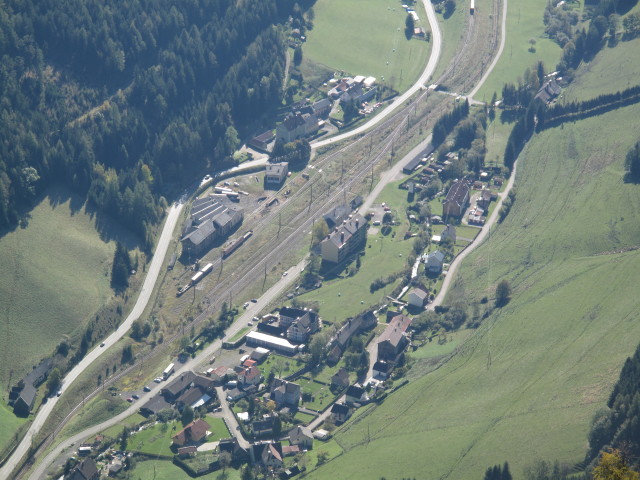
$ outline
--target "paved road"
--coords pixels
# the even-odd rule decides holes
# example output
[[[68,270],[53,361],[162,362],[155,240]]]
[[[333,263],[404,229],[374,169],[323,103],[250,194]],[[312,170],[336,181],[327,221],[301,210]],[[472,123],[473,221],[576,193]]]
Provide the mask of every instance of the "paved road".
[[[473,90],[467,96],[471,102],[473,96],[477,93],[493,70],[495,66],[499,60],[502,54],[505,45],[506,37],[506,29],[507,7],[508,0],[503,0],[503,8],[501,26],[501,36],[500,45],[498,51],[489,67]]]
[[[303,261],[301,264],[288,270],[288,275],[284,276],[269,289],[265,293],[256,303],[252,303],[243,313],[228,329],[224,338],[217,340],[209,345],[194,358],[189,360],[183,364],[178,364],[172,379],[190,370],[197,370],[200,365],[221,349],[223,341],[230,338],[247,325],[248,321],[271,302],[292,286],[304,265]],[[141,394],[139,399],[130,407],[120,414],[98,425],[89,428],[65,440],[55,447],[32,472],[29,479],[38,480],[44,477],[48,466],[52,464],[55,459],[66,452],[69,456],[74,453],[67,450],[73,445],[77,445],[85,439],[121,422],[128,417],[138,412],[140,407],[159,392],[164,385],[164,382],[160,384],[152,384],[151,391]],[[0,479],[9,478],[7,472],[6,476],[0,475]],[[240,434],[239,441],[245,441]]]
[[[415,93],[425,88],[425,85],[429,80],[436,68],[441,51],[442,39],[433,5],[430,0],[423,0],[423,4],[425,8],[432,33],[432,51],[428,62],[417,82],[402,95],[397,98],[386,108],[368,122],[355,129],[340,135],[316,142],[312,146],[312,148],[317,148],[335,143],[362,133],[377,124],[391,114],[394,110],[402,105]]]
[[[76,380],[84,370],[112,345],[116,343],[130,328],[132,324],[143,312],[150,298],[161,269],[172,238],[173,232],[183,207],[183,203],[176,203],[170,208],[152,260],[148,268],[148,272],[137,300],[131,312],[117,330],[104,340],[105,346],[95,348],[86,355],[63,379],[63,384],[66,388]],[[10,474],[30,448],[32,440],[42,427],[57,403],[59,399],[56,397],[48,399],[47,403],[41,406],[25,436],[7,462],[0,470],[0,478],[10,478]]]
[[[508,195],[512,188],[515,181],[517,160],[513,167],[510,178],[504,191],[499,194],[499,198],[491,216],[473,242],[458,255],[451,264],[445,278],[441,288],[434,300],[427,308],[432,311],[436,306],[441,305],[450,286],[455,276],[456,271],[461,262],[476,248],[480,245],[489,234],[491,229],[496,224],[503,201]]]
[[[216,392],[222,409],[223,417],[225,420],[232,436],[236,438],[241,447],[248,450],[250,446],[250,444],[243,436],[236,418],[228,404],[224,391],[222,387],[216,387]]]

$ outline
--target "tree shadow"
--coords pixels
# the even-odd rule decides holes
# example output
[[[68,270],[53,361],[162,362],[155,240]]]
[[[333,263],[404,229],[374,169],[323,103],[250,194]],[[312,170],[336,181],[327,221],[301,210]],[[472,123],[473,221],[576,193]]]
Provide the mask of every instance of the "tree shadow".
[[[640,175],[633,175],[629,172],[627,172],[623,177],[624,184],[625,183],[634,184],[640,184]]]

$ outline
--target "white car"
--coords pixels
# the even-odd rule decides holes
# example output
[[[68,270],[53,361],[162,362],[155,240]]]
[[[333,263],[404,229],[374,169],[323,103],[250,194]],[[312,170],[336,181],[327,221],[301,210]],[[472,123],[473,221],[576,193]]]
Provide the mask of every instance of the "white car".
[[[155,383],[160,383],[162,382],[162,378],[160,377],[156,377],[154,380]]]
[[[284,277],[288,275],[288,271],[284,271],[286,272],[283,272],[282,276]]]

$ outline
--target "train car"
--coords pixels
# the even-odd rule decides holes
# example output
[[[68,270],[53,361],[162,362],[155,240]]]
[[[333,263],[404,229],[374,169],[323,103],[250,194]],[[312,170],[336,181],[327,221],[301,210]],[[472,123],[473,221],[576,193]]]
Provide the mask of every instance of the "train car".
[[[209,263],[203,267],[200,271],[201,272],[205,275],[209,274],[213,269],[213,264],[211,263]]]
[[[235,250],[241,246],[252,234],[252,230],[250,230],[241,237],[231,243],[228,247],[224,248],[222,254],[223,258],[225,258],[232,254]]]
[[[204,277],[204,273],[202,271],[198,271],[191,279],[191,285],[195,285],[196,284]]]

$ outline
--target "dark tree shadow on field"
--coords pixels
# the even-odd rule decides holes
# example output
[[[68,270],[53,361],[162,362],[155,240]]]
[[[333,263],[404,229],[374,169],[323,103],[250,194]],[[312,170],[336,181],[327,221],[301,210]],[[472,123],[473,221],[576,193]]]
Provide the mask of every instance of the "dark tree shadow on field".
[[[640,184],[640,176],[636,175],[632,175],[631,173],[627,172],[623,177],[623,179],[624,183],[635,184]]]

